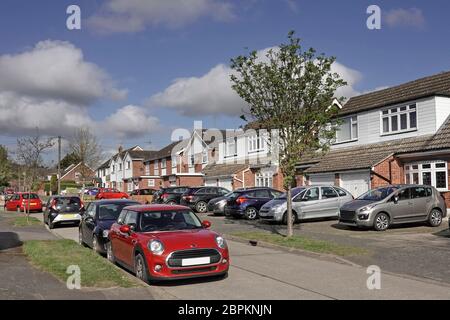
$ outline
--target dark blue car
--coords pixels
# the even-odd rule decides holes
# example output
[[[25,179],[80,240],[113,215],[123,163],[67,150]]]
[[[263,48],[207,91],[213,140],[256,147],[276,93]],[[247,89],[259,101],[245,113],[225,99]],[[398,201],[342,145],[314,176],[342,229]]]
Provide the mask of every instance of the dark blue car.
[[[235,191],[228,199],[225,206],[225,215],[235,217],[243,217],[249,220],[253,220],[258,218],[260,208],[266,203],[276,197],[282,196],[283,192],[271,188],[265,187],[252,188],[254,189],[239,190]]]
[[[102,200],[91,202],[83,213],[81,221],[79,225],[79,244],[93,248],[97,253],[104,254],[106,253],[106,249],[105,245],[108,240],[108,233],[112,225],[116,221],[124,207],[135,205],[140,205],[140,203],[136,201],[123,199],[113,199],[109,200]]]

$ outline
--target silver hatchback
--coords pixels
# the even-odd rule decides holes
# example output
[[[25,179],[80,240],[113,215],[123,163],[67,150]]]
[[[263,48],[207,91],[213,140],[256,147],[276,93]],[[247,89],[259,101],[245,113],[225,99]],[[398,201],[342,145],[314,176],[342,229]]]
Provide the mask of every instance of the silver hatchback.
[[[423,185],[391,185],[371,190],[343,206],[340,211],[339,220],[340,224],[361,227],[371,227],[378,231],[384,231],[394,224],[417,222],[428,222],[431,226],[435,227],[439,226],[446,215],[446,205],[444,199],[434,187]]]
[[[353,199],[352,195],[347,191],[342,188],[334,186],[307,186],[292,188],[292,205],[294,218],[294,222],[301,220],[315,218],[319,218],[338,217],[340,207]],[[260,219],[268,221],[274,221],[286,223],[287,201],[287,196],[285,192],[281,197],[276,198],[268,202],[262,206],[259,212]]]

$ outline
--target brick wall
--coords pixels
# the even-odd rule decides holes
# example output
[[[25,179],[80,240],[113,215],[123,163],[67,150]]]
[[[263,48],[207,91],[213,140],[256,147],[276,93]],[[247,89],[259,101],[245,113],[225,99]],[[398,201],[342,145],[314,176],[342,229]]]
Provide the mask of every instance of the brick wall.
[[[390,184],[400,184],[404,183],[404,170],[403,163],[398,159],[394,157],[390,157],[379,164],[375,167],[371,176],[371,187],[374,188]]]

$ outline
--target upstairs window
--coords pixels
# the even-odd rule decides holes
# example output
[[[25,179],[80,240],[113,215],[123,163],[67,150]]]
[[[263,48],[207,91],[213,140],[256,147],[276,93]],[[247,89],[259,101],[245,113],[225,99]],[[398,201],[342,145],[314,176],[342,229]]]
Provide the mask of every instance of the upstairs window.
[[[336,143],[340,143],[357,140],[358,138],[358,125],[357,116],[352,116],[354,117],[350,117],[342,119],[342,123],[339,128],[336,134]]]
[[[174,154],[171,158],[171,162],[172,168],[175,168],[177,165],[177,156],[175,155]]]
[[[195,163],[195,156],[194,154],[190,154],[189,157],[189,167],[194,167]]]
[[[150,175],[150,163],[147,163],[145,166],[145,173],[147,176]]]
[[[382,134],[387,134],[398,133],[417,129],[417,109],[415,104],[406,106],[387,109],[382,111]]]
[[[131,167],[131,162],[129,161],[127,161],[127,166],[126,167],[128,171]]]
[[[166,159],[162,159],[161,163],[161,167],[162,169],[166,169]]]
[[[253,135],[248,137],[248,151],[249,153],[263,151],[265,147],[264,139],[262,136],[258,135]]]
[[[157,159],[154,163],[154,174],[158,176],[159,176],[159,162]]]
[[[226,151],[226,157],[232,157],[237,155],[237,138],[231,138],[226,141],[226,147],[225,145]]]
[[[207,164],[208,162],[208,150],[206,149],[204,149],[202,153],[202,164]]]

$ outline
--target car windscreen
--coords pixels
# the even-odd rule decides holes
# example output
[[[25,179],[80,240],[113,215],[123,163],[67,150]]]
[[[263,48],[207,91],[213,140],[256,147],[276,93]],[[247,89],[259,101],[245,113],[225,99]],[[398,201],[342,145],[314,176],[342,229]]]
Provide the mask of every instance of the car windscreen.
[[[305,193],[303,192],[307,189],[303,188],[295,188],[291,190],[291,194],[293,198],[294,197],[301,193]],[[280,196],[274,199],[281,200],[286,200],[287,198],[287,191]]]
[[[178,210],[176,211],[163,211],[145,212],[141,213],[140,231],[145,232],[159,231],[182,230],[196,229],[203,228],[199,219],[192,211],[188,210]]]
[[[117,220],[121,212],[124,207],[133,205],[137,205],[140,203],[134,202],[132,203],[117,203],[103,204],[99,205],[99,220]]]
[[[358,197],[357,200],[378,201],[380,201],[384,199],[390,195],[394,192],[400,188],[396,187],[382,187],[384,188],[380,188],[372,190],[371,190]]]
[[[61,212],[68,212],[79,211],[81,207],[81,201],[79,197],[61,197],[55,199],[55,203],[56,209],[60,211]]]
[[[29,199],[27,198],[34,199],[39,199],[38,195],[36,194],[24,194],[22,195],[23,199]]]

